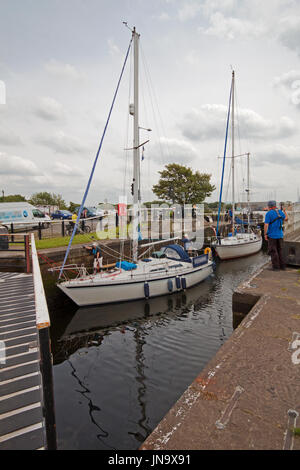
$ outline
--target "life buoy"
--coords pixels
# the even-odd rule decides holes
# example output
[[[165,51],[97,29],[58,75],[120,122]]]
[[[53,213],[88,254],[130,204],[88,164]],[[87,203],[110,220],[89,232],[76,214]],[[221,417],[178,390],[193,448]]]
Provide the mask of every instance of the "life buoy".
[[[207,257],[210,258],[211,258],[212,252],[211,248],[209,247],[208,247],[204,249],[204,254],[209,256]]]

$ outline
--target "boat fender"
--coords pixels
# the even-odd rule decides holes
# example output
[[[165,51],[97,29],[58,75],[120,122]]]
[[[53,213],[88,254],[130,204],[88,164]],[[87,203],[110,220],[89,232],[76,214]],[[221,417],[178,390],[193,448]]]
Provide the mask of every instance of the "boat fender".
[[[179,289],[181,288],[181,282],[179,277],[177,275],[176,278],[176,288]]]
[[[186,279],[187,278],[183,277],[181,279],[181,285],[183,290],[187,289],[186,288]]]
[[[150,295],[150,290],[149,285],[146,281],[144,284],[144,290],[145,298],[148,299]]]
[[[168,288],[169,292],[172,292],[173,290],[173,283],[172,279],[169,279],[168,282]]]

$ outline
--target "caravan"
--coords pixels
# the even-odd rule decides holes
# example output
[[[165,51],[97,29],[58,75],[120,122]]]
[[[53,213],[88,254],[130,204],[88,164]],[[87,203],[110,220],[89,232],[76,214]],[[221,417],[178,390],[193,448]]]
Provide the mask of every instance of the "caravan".
[[[0,224],[7,227],[10,230],[13,223],[13,230],[24,230],[38,227],[39,223],[41,223],[43,228],[49,228],[51,220],[49,216],[42,213],[39,209],[28,203],[24,202],[11,202],[7,203],[0,203]]]

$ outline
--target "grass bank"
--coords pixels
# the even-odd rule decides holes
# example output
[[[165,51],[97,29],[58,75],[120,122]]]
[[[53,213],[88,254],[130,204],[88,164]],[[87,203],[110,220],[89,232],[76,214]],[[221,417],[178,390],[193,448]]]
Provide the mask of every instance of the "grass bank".
[[[99,233],[93,232],[86,234],[79,234],[75,235],[73,241],[72,246],[79,244],[87,244],[99,240],[99,242],[109,239],[114,240],[118,235],[119,231],[117,226],[117,230],[111,230],[103,231]],[[36,240],[36,247],[38,250],[41,249],[55,248],[68,246],[71,237],[69,236],[62,237],[50,238],[40,240]]]

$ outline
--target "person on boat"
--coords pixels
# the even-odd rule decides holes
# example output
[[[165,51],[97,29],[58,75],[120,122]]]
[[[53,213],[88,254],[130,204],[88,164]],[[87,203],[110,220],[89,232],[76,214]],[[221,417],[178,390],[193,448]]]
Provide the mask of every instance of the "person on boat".
[[[276,206],[276,201],[273,200],[268,202],[268,211],[265,217],[265,221],[264,228],[265,239],[268,243],[268,253],[271,257],[272,267],[273,270],[285,269],[285,262],[283,256],[282,250],[283,234],[283,222],[288,220],[287,214],[285,210],[279,210]]]
[[[184,249],[188,254],[190,257],[193,251],[192,246],[192,244],[187,234],[184,234],[182,241],[184,245]]]
[[[91,245],[93,246],[85,246],[86,249],[91,251],[94,258],[93,264],[94,274],[95,274],[101,270],[102,270],[103,264],[103,258],[100,247],[95,242]]]

